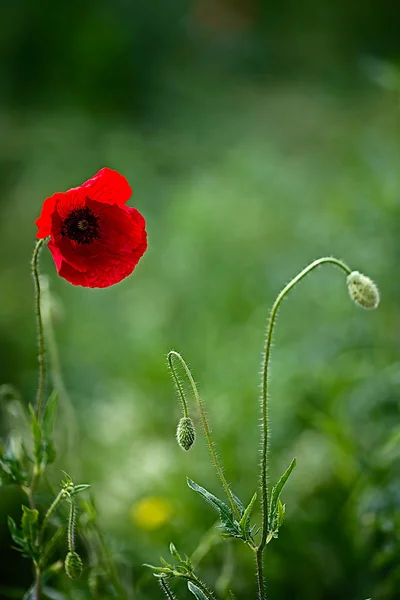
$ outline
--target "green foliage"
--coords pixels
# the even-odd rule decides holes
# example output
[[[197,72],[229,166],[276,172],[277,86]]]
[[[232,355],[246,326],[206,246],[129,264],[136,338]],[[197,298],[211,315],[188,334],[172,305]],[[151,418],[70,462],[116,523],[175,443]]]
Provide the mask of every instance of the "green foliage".
[[[296,465],[296,459],[294,458],[285,472],[281,477],[276,485],[272,489],[269,507],[269,521],[268,525],[269,535],[274,538],[278,537],[278,532],[283,522],[285,511],[285,507],[280,500],[280,496],[284,486],[288,480]]]
[[[9,485],[14,484],[22,487],[28,484],[27,474],[19,458],[17,458],[11,448],[6,453],[0,444],[0,485]]]
[[[187,477],[187,483],[189,487],[200,495],[218,512],[221,522],[221,535],[225,538],[238,538],[245,542],[253,543],[253,535],[254,527],[250,526],[251,512],[258,494],[254,494],[246,510],[243,504],[237,497],[233,495],[234,500],[240,516],[240,521],[236,520],[232,510],[227,504]]]
[[[37,544],[37,537],[39,528],[38,521],[39,514],[37,510],[31,509],[23,505],[22,508],[23,513],[22,515],[20,528],[19,529],[11,517],[8,517],[8,525],[12,539],[16,545],[16,549],[26,558],[31,558],[36,565],[39,561],[40,551]]]
[[[190,592],[195,596],[196,600],[207,600],[207,599],[206,595],[192,582],[190,581],[189,580],[187,585]]]

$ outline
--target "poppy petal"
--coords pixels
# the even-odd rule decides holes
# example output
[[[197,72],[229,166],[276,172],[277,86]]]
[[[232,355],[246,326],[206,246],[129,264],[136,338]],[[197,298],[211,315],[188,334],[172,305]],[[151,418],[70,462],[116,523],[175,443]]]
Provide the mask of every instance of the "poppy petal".
[[[108,168],[102,168],[99,172],[81,186],[81,187],[91,199],[100,202],[114,204],[123,205],[128,201],[132,194],[132,190],[126,178],[116,171]]]

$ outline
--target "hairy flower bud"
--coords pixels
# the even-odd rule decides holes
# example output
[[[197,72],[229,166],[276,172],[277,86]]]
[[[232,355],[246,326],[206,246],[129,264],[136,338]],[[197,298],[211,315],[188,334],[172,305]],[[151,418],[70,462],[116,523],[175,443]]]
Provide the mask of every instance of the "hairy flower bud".
[[[67,555],[64,563],[66,574],[72,579],[77,579],[81,576],[83,569],[83,564],[81,559],[79,555],[75,552],[70,551]]]
[[[352,271],[347,278],[347,283],[350,296],[355,303],[365,309],[374,309],[378,307],[380,299],[379,291],[375,283],[368,277],[356,271]]]
[[[180,447],[187,452],[190,449],[194,442],[196,437],[194,425],[192,419],[189,417],[182,417],[179,421],[176,434],[176,438]]]

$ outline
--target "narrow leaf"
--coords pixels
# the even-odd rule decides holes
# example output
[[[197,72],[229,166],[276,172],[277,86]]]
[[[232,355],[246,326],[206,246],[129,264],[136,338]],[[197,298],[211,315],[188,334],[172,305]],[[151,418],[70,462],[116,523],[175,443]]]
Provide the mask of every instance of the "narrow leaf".
[[[74,496],[78,494],[79,493],[84,491],[90,487],[90,484],[79,484],[75,486],[74,486],[73,490],[70,493],[71,496]]]
[[[278,500],[277,511],[277,528],[278,530],[281,526],[283,522],[285,514],[285,509],[286,505],[282,503],[280,499]]]
[[[212,506],[220,513],[220,516],[223,523],[227,522],[233,525],[234,519],[230,507],[221,500],[209,492],[204,488],[200,486],[193,481],[187,477],[187,483],[190,488],[198,493]]]
[[[177,550],[174,544],[171,541],[170,546],[170,552],[173,558],[178,562],[182,562],[182,559]]]
[[[188,588],[190,592],[194,595],[197,600],[207,600],[207,598],[205,594],[192,582],[188,580]]]
[[[255,492],[249,504],[245,510],[241,519],[239,526],[244,529],[248,529],[250,522],[251,514],[252,510],[257,498],[257,492]]]
[[[270,527],[272,526],[276,516],[277,508],[278,501],[283,488],[289,477],[296,465],[296,459],[294,458],[285,472],[281,477],[276,485],[273,487],[271,496],[270,509],[269,516],[270,514]]]

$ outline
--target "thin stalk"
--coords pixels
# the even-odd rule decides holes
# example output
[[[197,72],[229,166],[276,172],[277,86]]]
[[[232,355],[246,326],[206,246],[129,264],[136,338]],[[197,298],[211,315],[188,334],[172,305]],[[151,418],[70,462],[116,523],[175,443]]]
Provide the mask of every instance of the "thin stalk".
[[[69,515],[67,535],[68,547],[69,552],[75,552],[75,518],[76,514],[75,503],[74,498],[70,497],[70,510]]]
[[[40,600],[41,580],[41,574],[40,569],[38,565],[36,565],[35,568],[35,589],[34,587],[35,593],[35,600]]]
[[[46,239],[40,239],[36,244],[33,254],[31,264],[35,290],[35,309],[37,325],[38,350],[39,376],[38,388],[36,398],[36,406],[35,411],[36,417],[40,420],[41,413],[42,409],[46,378],[46,368],[45,353],[44,336],[43,323],[41,309],[41,293],[38,262],[41,249]]]
[[[49,508],[44,518],[41,529],[40,530],[38,539],[40,544],[43,538],[44,533],[50,519],[56,508],[65,495],[65,494],[64,490],[61,490],[58,494]]]
[[[266,544],[268,532],[268,466],[267,462],[268,458],[269,440],[268,415],[268,389],[269,367],[272,340],[275,323],[278,310],[281,303],[285,297],[303,278],[320,265],[327,263],[332,264],[342,269],[348,276],[351,272],[350,268],[343,262],[333,257],[323,257],[311,263],[304,269],[285,286],[276,299],[274,303],[270,314],[266,337],[262,376],[262,386],[261,407],[262,417],[261,440],[261,498],[262,520],[262,536],[257,550],[258,560],[261,566],[262,552]],[[260,595],[260,599],[265,597]]]
[[[199,395],[196,384],[188,367],[182,356],[178,352],[171,350],[168,354],[168,359],[171,370],[173,374],[175,383],[180,381],[179,380],[174,369],[172,357],[176,357],[180,362],[185,371],[191,386],[200,415],[206,439],[213,462],[218,475],[225,492],[230,503],[231,507],[236,519],[240,521],[240,515],[235,503],[229,486],[224,475],[222,467],[219,460],[215,449],[207,419],[202,402]],[[177,385],[183,406],[187,407],[182,387],[179,382]]]

